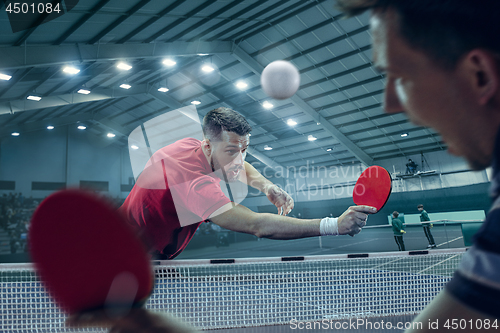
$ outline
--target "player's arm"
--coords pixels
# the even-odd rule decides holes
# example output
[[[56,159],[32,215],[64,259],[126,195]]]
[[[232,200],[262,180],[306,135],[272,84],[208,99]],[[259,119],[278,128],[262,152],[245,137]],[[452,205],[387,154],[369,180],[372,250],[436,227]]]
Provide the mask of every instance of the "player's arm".
[[[396,226],[397,231],[401,234],[405,232],[404,231],[402,227],[402,223],[397,223],[395,224]]]
[[[452,327],[453,319],[458,319],[454,322],[460,322],[461,320],[476,325],[479,321],[484,329],[485,320],[489,320],[490,323],[494,323],[495,319],[479,312],[467,306],[458,300],[445,289],[434,298],[432,302],[428,304],[426,308],[415,318],[410,329],[404,332],[407,333],[420,333],[446,331],[448,330],[445,326],[448,319],[451,328]],[[474,327],[471,330],[469,325],[467,329],[458,331],[463,332],[490,332],[494,330],[490,327],[489,331],[485,329],[481,330]],[[436,325],[432,326],[431,323],[436,323],[436,320],[439,327],[435,329]]]
[[[404,226],[403,222],[402,221],[398,223],[398,228],[400,233],[405,233]]]
[[[234,208],[232,202],[223,206],[213,213],[209,219],[216,224],[224,228],[238,232],[248,233],[261,238],[280,239],[293,239],[317,236],[323,235],[320,231],[320,226],[322,219],[299,219],[267,213],[256,213],[241,205],[236,205]],[[376,212],[375,208],[367,206],[351,206],[337,219],[338,227],[338,233],[342,235],[348,234],[353,235],[359,233],[361,229],[366,223],[367,214],[371,214]]]
[[[291,196],[285,191],[267,179],[262,175],[249,163],[245,162],[246,181],[248,185],[252,187],[257,189],[266,195],[270,202],[274,204],[278,208],[278,213],[286,215],[294,208],[294,202]]]
[[[424,221],[430,221],[430,219],[427,212],[424,211],[422,214]]]
[[[266,193],[267,188],[275,184],[272,183],[272,182],[267,179],[257,170],[249,163],[245,161],[244,165],[246,174],[247,184],[252,187],[264,193]]]
[[[397,232],[399,233],[403,232],[401,230],[401,226],[398,222],[397,224],[397,221],[393,220],[392,223],[392,224],[394,228],[394,230],[395,228]]]

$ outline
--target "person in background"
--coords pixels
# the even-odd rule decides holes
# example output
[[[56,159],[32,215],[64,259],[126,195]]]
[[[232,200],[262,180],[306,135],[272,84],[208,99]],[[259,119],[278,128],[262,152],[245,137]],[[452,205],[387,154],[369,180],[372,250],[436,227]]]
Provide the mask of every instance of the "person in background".
[[[417,165],[412,159],[409,159],[407,164],[406,165],[406,173],[408,174],[412,174],[416,173]]]
[[[433,224],[429,223],[422,223],[423,229],[429,244],[426,248],[435,248],[436,246],[434,239],[431,232],[431,228],[433,227]],[[423,222],[428,222],[431,220],[430,219],[427,213],[424,209],[424,208],[423,204],[419,204],[417,207],[418,211],[421,213],[420,217],[420,221]]]
[[[394,233],[394,237],[399,250],[400,251],[405,251],[405,246],[403,238],[403,234],[407,232],[404,230],[404,226],[401,220],[399,218],[398,220],[399,213],[395,210],[392,214],[393,218],[392,219],[392,228]]]
[[[19,206],[22,207],[24,206],[24,197],[22,193],[23,192],[19,192],[18,196]]]

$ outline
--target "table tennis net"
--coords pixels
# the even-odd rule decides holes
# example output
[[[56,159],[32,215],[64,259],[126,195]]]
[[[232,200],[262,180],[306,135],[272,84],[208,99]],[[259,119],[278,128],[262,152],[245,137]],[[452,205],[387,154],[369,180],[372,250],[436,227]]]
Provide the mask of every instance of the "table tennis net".
[[[283,258],[268,258],[221,260],[180,260],[155,262],[153,267],[156,277],[155,289],[146,306],[155,312],[168,312],[200,329],[214,329],[289,324],[293,320],[306,321],[338,320],[354,318],[381,317],[395,315],[417,314],[434,298],[451,278],[460,261],[465,249],[406,252]],[[64,326],[65,314],[60,311],[45,291],[30,264],[0,264],[0,332],[63,332],[106,331],[101,329],[69,329]]]

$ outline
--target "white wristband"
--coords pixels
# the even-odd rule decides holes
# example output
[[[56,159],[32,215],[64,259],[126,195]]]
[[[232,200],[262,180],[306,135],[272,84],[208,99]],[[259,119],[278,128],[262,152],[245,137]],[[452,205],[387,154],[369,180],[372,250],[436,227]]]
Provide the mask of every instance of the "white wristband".
[[[327,235],[332,235],[336,236],[339,235],[338,222],[338,218],[335,218],[327,217],[323,219],[322,219],[320,223],[320,235],[324,236]]]

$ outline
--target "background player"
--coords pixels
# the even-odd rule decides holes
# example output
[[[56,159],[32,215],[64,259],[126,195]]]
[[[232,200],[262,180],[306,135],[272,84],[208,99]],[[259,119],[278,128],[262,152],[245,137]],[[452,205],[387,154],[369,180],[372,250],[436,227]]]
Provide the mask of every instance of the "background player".
[[[393,217],[392,222],[392,228],[394,233],[394,237],[399,250],[400,251],[405,251],[405,246],[403,238],[403,234],[406,233],[404,229],[404,225],[400,219],[398,219],[399,213],[395,210],[392,214]]]
[[[435,242],[430,229],[434,226],[433,225],[429,223],[424,223],[422,224],[424,232],[429,243],[428,248],[435,248],[436,246]],[[420,217],[420,221],[422,222],[426,222],[430,221],[430,219],[427,213],[424,209],[424,208],[423,204],[419,204],[417,207],[418,211],[421,213]]]

